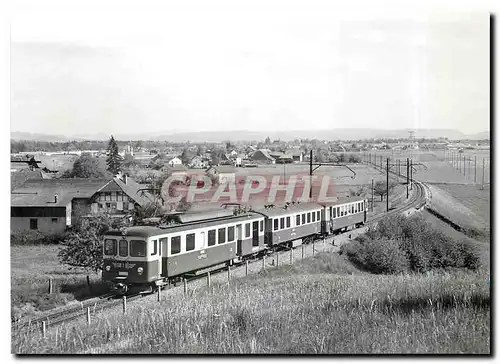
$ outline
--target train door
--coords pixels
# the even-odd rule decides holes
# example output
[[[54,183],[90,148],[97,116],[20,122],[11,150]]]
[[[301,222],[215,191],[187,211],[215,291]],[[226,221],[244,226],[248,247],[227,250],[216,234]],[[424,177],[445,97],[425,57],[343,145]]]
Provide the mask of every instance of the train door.
[[[161,249],[162,247],[161,240],[157,239],[154,240],[151,240],[150,245],[150,250],[149,248],[150,254],[150,259],[152,259],[151,264],[152,272],[155,272],[158,276],[159,279],[162,273],[162,266]]]
[[[201,231],[197,236],[195,249],[199,251],[204,250],[206,247],[206,233],[205,231]]]
[[[242,241],[242,226],[243,225],[240,224],[236,225],[236,230],[237,248],[237,255],[241,256],[242,254],[242,245],[241,247]]]
[[[259,221],[254,221],[252,224],[252,246],[254,247],[259,246]]]

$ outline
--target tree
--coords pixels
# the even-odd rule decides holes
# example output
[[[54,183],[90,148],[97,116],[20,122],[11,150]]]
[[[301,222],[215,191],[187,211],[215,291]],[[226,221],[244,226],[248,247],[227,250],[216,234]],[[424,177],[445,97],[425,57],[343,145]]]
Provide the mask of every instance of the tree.
[[[269,137],[266,137],[264,144],[266,145],[270,145],[271,143],[271,141]]]
[[[101,165],[98,158],[94,157],[87,153],[82,153],[82,155],[74,162],[72,171],[66,171],[62,174],[61,178],[103,178],[108,177],[108,173]]]
[[[387,194],[387,183],[384,181],[377,181],[374,186],[374,193],[379,196],[381,197],[381,201],[383,201],[383,197]],[[394,188],[396,184],[394,182],[390,181],[389,184],[389,191],[393,189]]]
[[[122,161],[122,157],[119,155],[118,146],[113,136],[111,136],[109,140],[107,151],[108,155],[106,162],[107,166],[107,170],[109,171],[114,175],[115,175],[119,172],[121,165]]]
[[[97,216],[81,219],[75,227],[62,242],[63,248],[59,251],[58,256],[61,263],[74,267],[78,267],[97,272],[102,268],[103,261],[102,242],[102,236],[112,229],[118,229],[130,225],[123,219],[112,219],[109,215],[103,214]]]
[[[191,160],[194,156],[194,153],[189,150],[190,149],[184,148],[180,157],[181,160],[184,165],[188,165]]]

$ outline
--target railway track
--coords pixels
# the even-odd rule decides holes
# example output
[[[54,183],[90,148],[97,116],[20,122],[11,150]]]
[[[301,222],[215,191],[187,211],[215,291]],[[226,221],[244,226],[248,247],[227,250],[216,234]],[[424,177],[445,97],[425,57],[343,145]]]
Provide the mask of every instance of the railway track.
[[[89,302],[82,303],[42,317],[12,324],[12,332],[26,332],[42,330],[44,326],[46,330],[53,327],[85,317],[89,313],[94,316],[96,312],[101,312],[104,310],[122,305],[122,300],[111,294]],[[390,216],[401,213],[412,208],[419,209],[425,205],[428,197],[428,189],[423,182],[413,181],[414,191],[408,199],[401,205],[387,212],[381,212],[367,216],[367,223],[375,223],[386,216]],[[127,302],[131,302],[145,296],[144,292],[127,295]],[[210,271],[212,276],[223,271],[227,271],[227,267],[223,267]],[[206,274],[185,279],[191,281],[205,278]],[[397,198],[393,203],[401,200],[403,198]],[[261,259],[250,260],[253,262],[261,260]],[[176,286],[168,286],[169,290]],[[237,266],[244,264],[240,262]]]

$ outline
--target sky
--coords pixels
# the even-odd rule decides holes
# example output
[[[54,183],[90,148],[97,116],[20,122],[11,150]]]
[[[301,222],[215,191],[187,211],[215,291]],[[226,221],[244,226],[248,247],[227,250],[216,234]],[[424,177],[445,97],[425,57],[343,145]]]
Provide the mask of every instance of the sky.
[[[269,2],[233,3],[169,1],[162,6],[90,6],[90,1],[73,6],[18,8],[11,17],[10,37],[11,97],[11,131],[69,135],[212,130],[290,130],[352,128],[410,129],[429,128],[447,128],[472,133],[489,130],[489,14],[483,11],[403,10],[347,7],[321,2]]]

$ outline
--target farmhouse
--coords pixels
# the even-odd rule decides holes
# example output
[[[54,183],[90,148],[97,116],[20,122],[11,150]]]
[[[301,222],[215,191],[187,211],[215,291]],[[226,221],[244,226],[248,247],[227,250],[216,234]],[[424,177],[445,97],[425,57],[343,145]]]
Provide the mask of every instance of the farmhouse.
[[[142,186],[126,176],[118,176],[111,179],[31,179],[26,181],[18,188],[11,192],[11,231],[35,230],[46,233],[53,233],[62,232],[68,227],[72,226],[77,219],[81,217],[104,212],[117,216],[124,216],[136,206],[147,207],[153,200],[152,196],[140,190]]]
[[[271,164],[275,164],[275,158],[274,158],[269,154],[269,150],[265,149],[259,149],[252,154],[251,160],[257,162]]]
[[[176,165],[182,165],[182,160],[177,157],[176,157],[169,160],[168,165],[172,167],[174,167]]]

